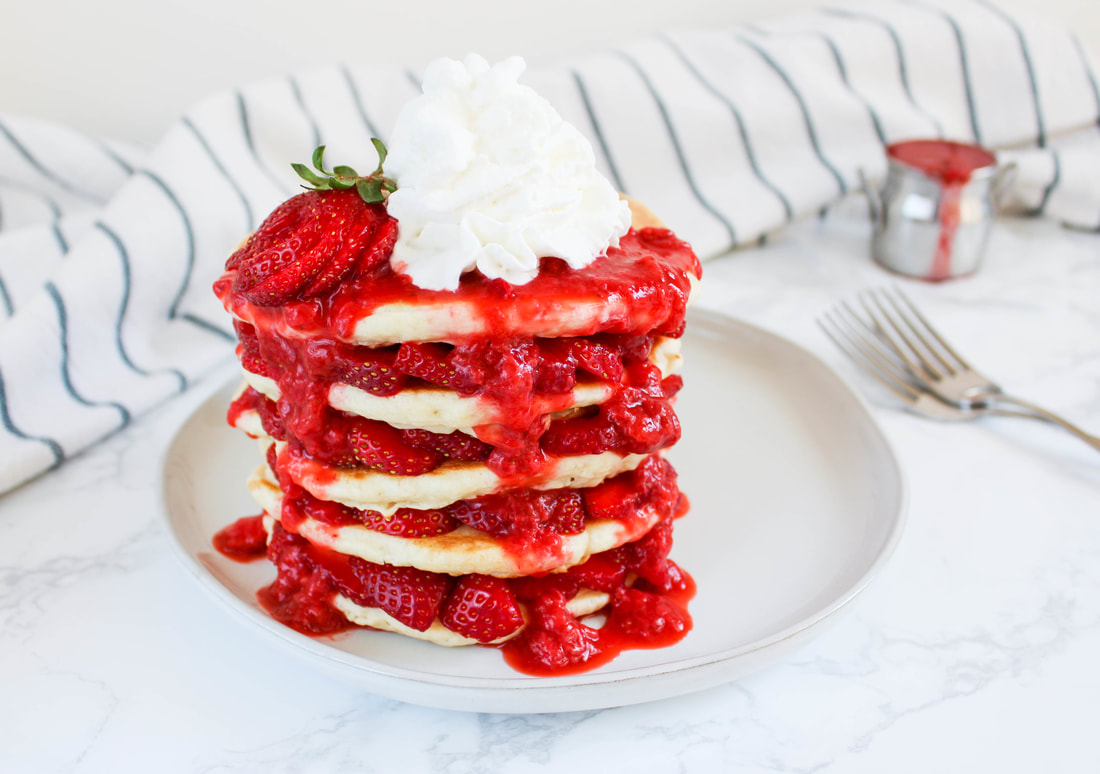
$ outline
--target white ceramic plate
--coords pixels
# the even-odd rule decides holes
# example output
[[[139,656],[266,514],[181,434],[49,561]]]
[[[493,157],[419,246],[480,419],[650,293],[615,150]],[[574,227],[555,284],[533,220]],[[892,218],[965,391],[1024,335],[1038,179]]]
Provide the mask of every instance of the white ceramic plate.
[[[363,630],[333,638],[309,639],[273,621],[256,605],[254,592],[274,576],[266,561],[242,565],[223,558],[210,547],[211,536],[221,527],[258,509],[245,491],[244,480],[260,459],[255,442],[226,426],[223,415],[236,383],[221,388],[188,417],[166,451],[163,483],[166,514],[184,564],[201,584],[268,642],[282,646],[316,666],[381,695],[427,706],[486,712],[548,712],[612,707],[684,694],[738,678],[784,656],[819,632],[879,571],[899,538],[904,514],[904,487],[897,460],[863,402],[821,361],[789,341],[731,318],[693,311],[684,343],[686,385],[677,404],[685,434],[671,456],[693,508],[677,525],[673,557],[697,579],[698,593],[690,608],[695,627],[682,642],[668,649],[629,651],[605,667],[583,674],[558,678],[531,678],[510,670],[496,650],[483,648],[447,649],[386,633]]]

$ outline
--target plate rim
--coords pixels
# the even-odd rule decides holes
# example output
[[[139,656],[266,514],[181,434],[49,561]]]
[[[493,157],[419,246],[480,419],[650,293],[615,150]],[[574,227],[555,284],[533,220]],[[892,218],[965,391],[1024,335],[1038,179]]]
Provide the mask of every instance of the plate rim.
[[[740,328],[774,347],[784,347],[813,362],[825,374],[834,379],[855,405],[887,454],[885,461],[896,480],[896,504],[885,540],[862,574],[841,592],[811,614],[786,627],[751,642],[703,654],[608,672],[587,672],[557,677],[533,677],[519,673],[507,676],[468,676],[434,672],[381,663],[340,649],[286,627],[243,601],[186,548],[171,511],[169,477],[174,451],[193,417],[213,396],[230,387],[239,367],[234,360],[211,375],[209,383],[181,410],[182,416],[170,430],[159,459],[159,509],[168,527],[173,553],[192,577],[230,611],[266,633],[274,635],[279,645],[299,654],[320,658],[328,668],[339,668],[347,680],[352,669],[360,679],[371,676],[403,684],[462,692],[463,701],[435,701],[399,696],[381,686],[367,686],[372,692],[427,706],[495,712],[548,712],[542,707],[495,709],[485,704],[467,707],[470,690],[501,697],[520,690],[529,698],[532,693],[554,695],[562,691],[578,692],[683,675],[694,675],[755,655],[806,635],[847,607],[877,576],[895,552],[908,520],[909,486],[896,451],[860,392],[844,377],[813,352],[786,337],[736,317],[715,310],[690,309],[687,331],[694,326]],[[571,702],[570,709],[620,706],[687,693],[701,688],[689,688],[631,701]],[[763,665],[715,682],[714,686],[735,680]]]

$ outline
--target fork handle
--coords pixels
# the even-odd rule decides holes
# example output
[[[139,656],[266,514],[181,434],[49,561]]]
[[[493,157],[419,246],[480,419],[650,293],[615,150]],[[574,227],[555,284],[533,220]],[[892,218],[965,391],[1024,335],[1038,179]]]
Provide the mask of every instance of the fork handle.
[[[997,409],[1006,404],[1026,411],[1032,417],[1060,427],[1074,435],[1100,452],[1100,437],[1088,433],[1079,427],[1060,416],[1028,401],[1003,393],[996,393],[987,395],[985,404],[988,408]]]

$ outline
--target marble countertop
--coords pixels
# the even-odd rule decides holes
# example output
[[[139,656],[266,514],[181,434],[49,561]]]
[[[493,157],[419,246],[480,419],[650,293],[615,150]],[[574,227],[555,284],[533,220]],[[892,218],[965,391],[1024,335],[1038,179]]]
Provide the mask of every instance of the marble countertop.
[[[53,472],[0,499],[0,770],[6,772],[275,772],[394,771],[475,774],[494,771],[769,772],[1071,772],[1100,770],[1096,730],[1100,702],[1100,454],[1058,430],[1020,420],[991,419],[967,425],[937,424],[905,414],[852,369],[815,326],[815,317],[837,300],[869,285],[901,285],[971,359],[1015,391],[1100,432],[1100,236],[1069,232],[1046,222],[1007,221],[997,225],[984,268],[973,277],[933,286],[891,277],[867,260],[867,222],[841,208],[824,218],[798,224],[762,247],[708,263],[700,303],[775,331],[814,351],[863,390],[906,470],[910,494],[908,526],[892,561],[834,625],[798,652],[746,678],[680,698],[616,709],[547,715],[480,715],[421,708],[367,695],[259,642],[201,590],[174,557],[159,500],[159,463],[170,432],[183,418],[187,400],[166,407]]]

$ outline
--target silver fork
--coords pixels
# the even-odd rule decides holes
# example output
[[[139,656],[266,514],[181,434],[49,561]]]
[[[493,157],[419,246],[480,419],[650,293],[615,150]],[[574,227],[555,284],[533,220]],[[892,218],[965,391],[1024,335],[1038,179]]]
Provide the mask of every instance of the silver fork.
[[[892,293],[881,289],[864,292],[860,297],[862,316],[845,301],[818,321],[821,327],[839,347],[915,412],[946,421],[971,419],[988,415],[1021,417],[1041,420],[1063,428],[1100,451],[1100,438],[1090,434],[1063,418],[1030,402],[1006,394],[999,385],[977,371],[951,347],[904,294],[895,289]]]

